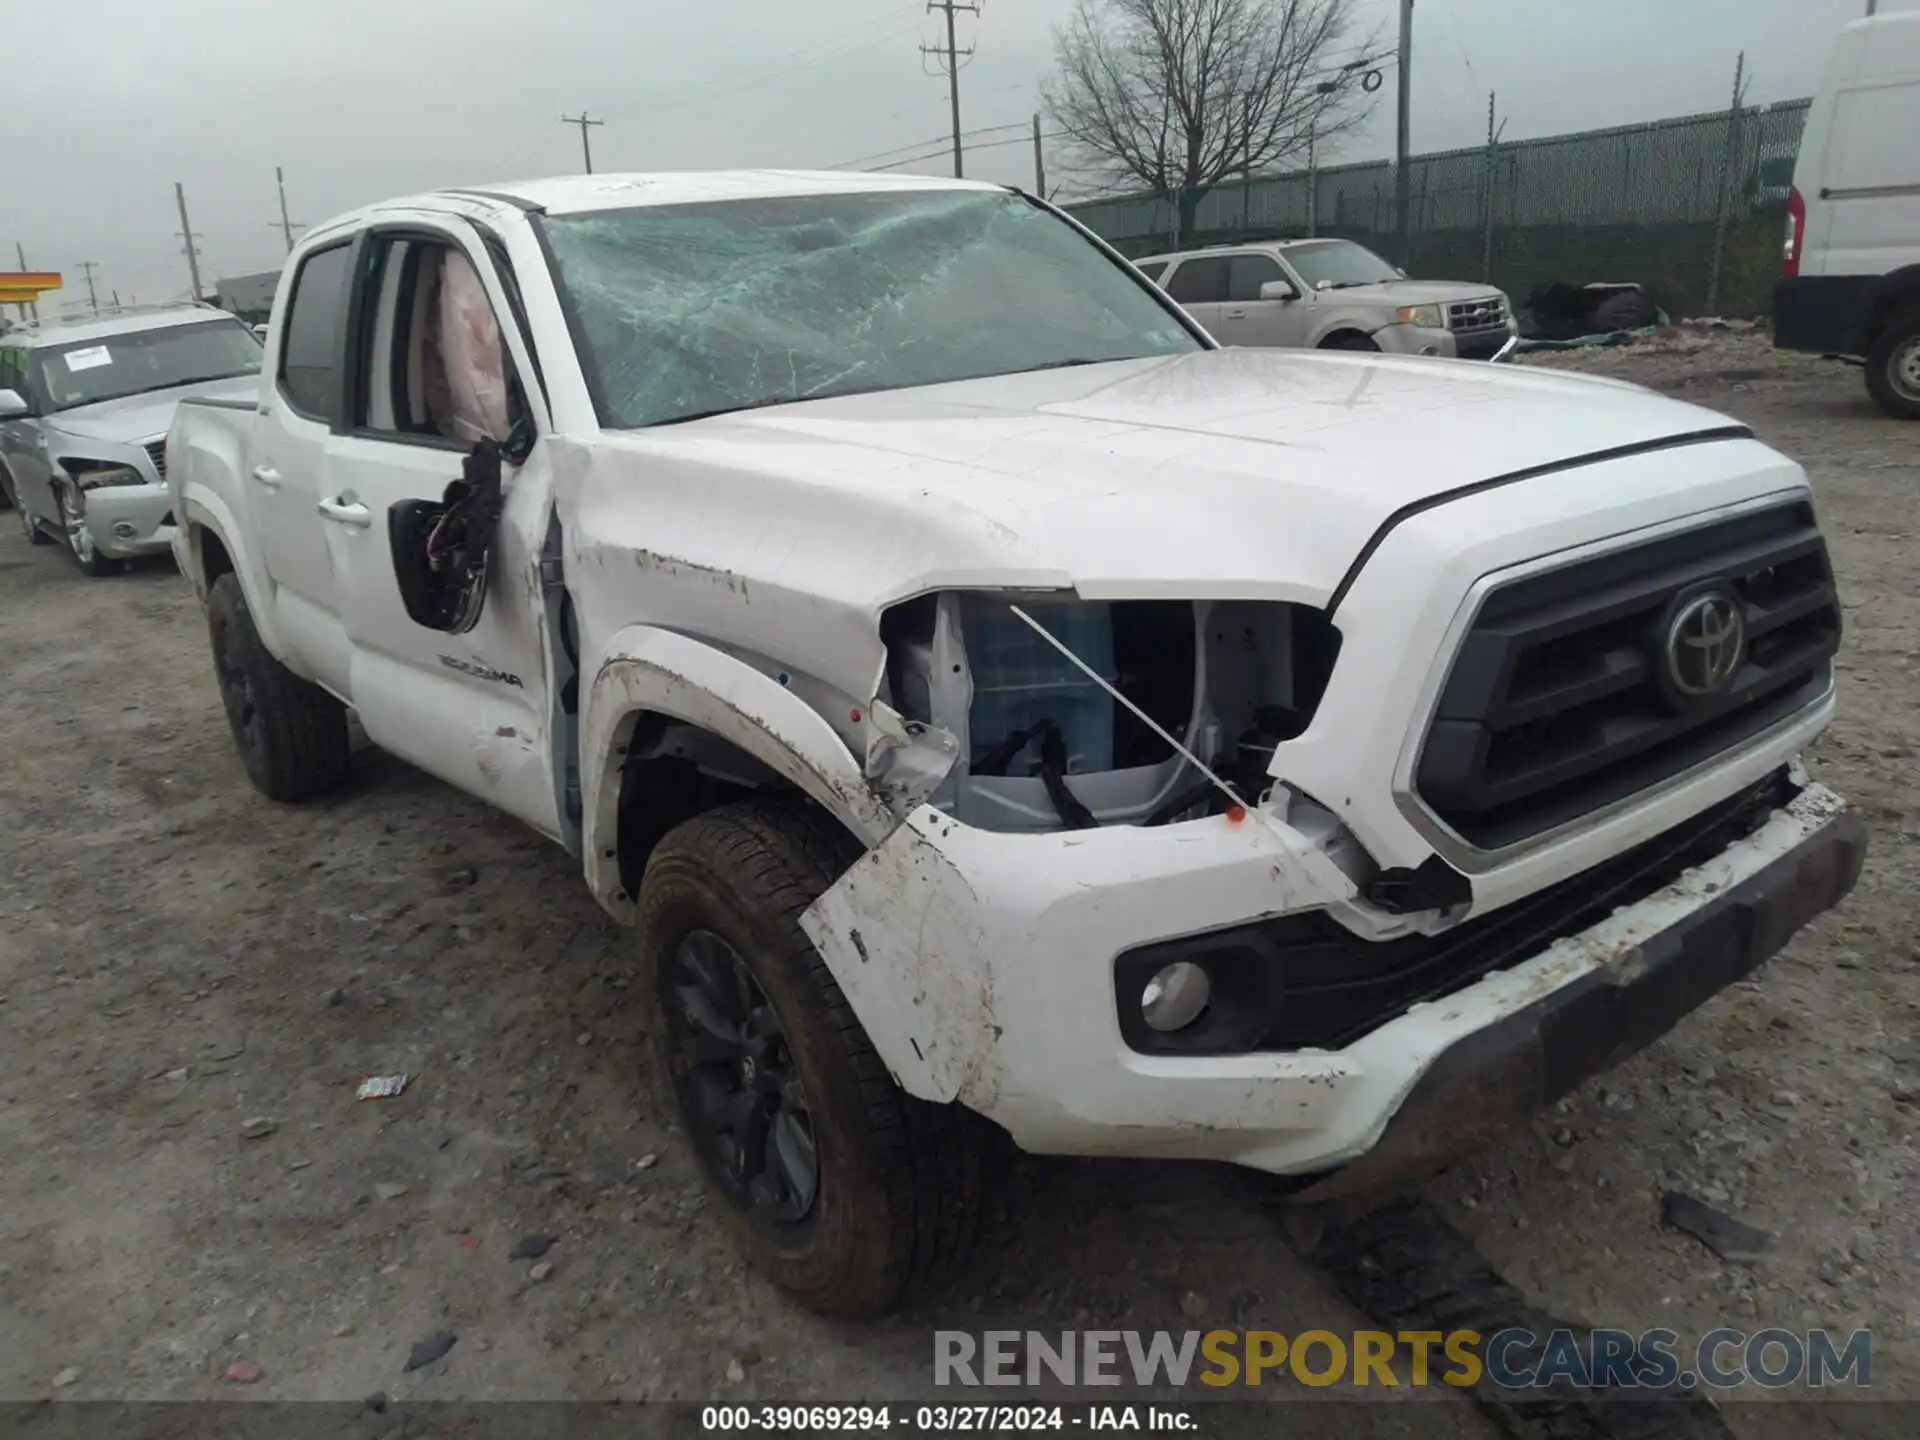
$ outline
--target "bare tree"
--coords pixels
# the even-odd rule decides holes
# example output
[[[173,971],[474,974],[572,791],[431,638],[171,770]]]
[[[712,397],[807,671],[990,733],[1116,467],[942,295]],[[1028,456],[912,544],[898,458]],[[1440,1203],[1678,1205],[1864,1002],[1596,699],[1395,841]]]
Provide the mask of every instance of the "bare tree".
[[[1081,0],[1075,15],[1055,33],[1057,73],[1045,89],[1046,108],[1082,166],[1112,183],[1138,183],[1175,203],[1180,238],[1193,234],[1196,209],[1205,195],[1230,175],[1271,169],[1305,155],[1312,141],[1324,141],[1361,123],[1370,107],[1360,81],[1367,62],[1356,62],[1353,20],[1354,0]]]

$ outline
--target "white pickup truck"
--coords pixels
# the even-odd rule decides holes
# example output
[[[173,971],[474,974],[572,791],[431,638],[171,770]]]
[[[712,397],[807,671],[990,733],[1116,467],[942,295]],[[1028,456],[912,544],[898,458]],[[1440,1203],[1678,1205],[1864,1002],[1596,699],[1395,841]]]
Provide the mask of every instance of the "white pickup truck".
[[[599,903],[629,923],[662,1085],[759,1266],[823,1313],[874,1314],[963,1257],[993,1125],[1033,1153],[1209,1158],[1270,1172],[1305,1199],[1381,1188],[1426,1172],[1662,1034],[1848,893],[1864,857],[1864,827],[1795,757],[1832,716],[1841,612],[1804,472],[1725,418],[1621,384],[1421,357],[1221,349],[1127,263],[1062,214],[1015,191],[921,178],[763,173],[569,178],[408,198],[347,214],[302,238],[278,288],[257,402],[185,401],[167,442],[181,566],[207,604],[218,681],[247,772],[276,801],[315,798],[347,777],[349,708],[373,743],[518,817],[576,855]]]

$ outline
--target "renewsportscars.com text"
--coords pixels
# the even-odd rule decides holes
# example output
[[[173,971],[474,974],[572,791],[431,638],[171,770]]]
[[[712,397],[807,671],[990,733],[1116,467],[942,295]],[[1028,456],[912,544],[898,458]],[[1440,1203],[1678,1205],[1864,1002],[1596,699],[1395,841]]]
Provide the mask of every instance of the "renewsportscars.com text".
[[[1286,1379],[1309,1386],[1472,1387],[1484,1378],[1508,1389],[1528,1389],[1569,1382],[1587,1387],[1628,1389],[1704,1385],[1717,1389],[1850,1386],[1859,1390],[1871,1385],[1871,1333],[1769,1328],[1751,1332],[1722,1327],[1687,1348],[1673,1330],[1557,1329],[1543,1335],[1515,1328],[1484,1336],[1475,1331],[1304,1331],[1290,1336],[1279,1331],[1038,1331],[934,1332],[934,1380],[941,1386],[1169,1386],[1254,1386]]]

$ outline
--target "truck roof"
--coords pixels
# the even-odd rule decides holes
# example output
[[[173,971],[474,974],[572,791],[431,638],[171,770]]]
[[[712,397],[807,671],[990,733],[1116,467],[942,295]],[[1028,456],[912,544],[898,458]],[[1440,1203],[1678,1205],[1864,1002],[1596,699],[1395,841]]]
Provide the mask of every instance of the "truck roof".
[[[1005,186],[939,177],[856,172],[758,169],[750,170],[591,174],[458,187],[385,201],[336,218],[316,231],[324,231],[382,210],[412,208],[429,201],[491,199],[521,209],[556,215],[716,201],[815,195],[936,190],[1004,192]]]

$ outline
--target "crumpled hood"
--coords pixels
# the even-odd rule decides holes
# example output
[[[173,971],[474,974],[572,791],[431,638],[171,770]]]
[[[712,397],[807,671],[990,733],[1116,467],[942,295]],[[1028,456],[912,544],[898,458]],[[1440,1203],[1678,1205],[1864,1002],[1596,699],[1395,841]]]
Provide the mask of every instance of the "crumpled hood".
[[[803,403],[604,437],[560,462],[563,509],[581,505],[582,544],[722,569],[748,587],[876,609],[914,592],[971,585],[1075,587],[1086,598],[1253,598],[1325,604],[1375,532],[1401,508],[1498,477],[1604,451],[1730,426],[1726,418],[1633,386],[1513,367],[1388,356],[1264,350],[1218,350]],[[565,477],[589,472],[610,482],[574,490]],[[1566,477],[1569,488],[1593,483],[1590,469]]]
[[[254,400],[260,392],[260,378],[255,374],[148,392],[57,412],[43,422],[50,427],[79,438],[133,444],[163,435],[169,430],[176,406],[182,399],[199,398]]]

